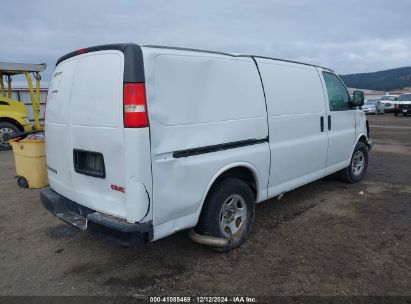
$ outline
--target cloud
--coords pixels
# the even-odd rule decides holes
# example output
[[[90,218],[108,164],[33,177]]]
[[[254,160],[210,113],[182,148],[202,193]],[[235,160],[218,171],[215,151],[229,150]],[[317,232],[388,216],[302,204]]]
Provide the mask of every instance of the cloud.
[[[386,0],[341,1],[319,0],[262,0],[258,1],[240,0],[209,0],[205,1],[177,0],[126,1],[106,0],[70,1],[23,0],[7,2],[3,7],[7,12],[0,20],[0,34],[2,38],[0,61],[27,62],[45,62],[49,65],[43,79],[49,80],[56,60],[65,53],[86,46],[117,42],[130,42],[191,47],[239,53],[255,54],[309,62],[329,67],[340,73],[366,72],[411,65],[411,20],[409,16],[411,5],[409,0],[390,1]]]

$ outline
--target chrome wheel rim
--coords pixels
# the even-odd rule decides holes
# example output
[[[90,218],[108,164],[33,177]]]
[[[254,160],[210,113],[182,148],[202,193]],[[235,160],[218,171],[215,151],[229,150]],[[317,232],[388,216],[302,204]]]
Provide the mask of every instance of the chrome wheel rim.
[[[233,194],[226,199],[221,208],[220,213],[220,229],[222,233],[225,237],[230,237],[236,234],[242,229],[245,224],[247,216],[248,211],[247,206],[244,199],[240,196],[236,194]]]
[[[356,176],[360,175],[362,172],[364,168],[365,164],[365,157],[363,152],[361,151],[357,151],[353,156],[351,168],[352,168],[352,173]]]
[[[0,145],[3,146],[8,146],[9,144],[8,142],[11,136],[15,134],[14,130],[13,130],[10,128],[5,127],[0,129]]]

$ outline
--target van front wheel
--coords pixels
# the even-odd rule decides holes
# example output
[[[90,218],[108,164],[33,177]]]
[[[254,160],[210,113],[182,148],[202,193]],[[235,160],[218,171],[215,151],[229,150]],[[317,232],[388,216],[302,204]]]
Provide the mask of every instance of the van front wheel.
[[[363,178],[366,172],[368,165],[368,149],[365,143],[360,141],[356,146],[353,153],[350,164],[348,167],[344,169],[339,172],[339,176],[341,180],[352,184],[360,182]]]
[[[254,220],[254,212],[255,198],[249,186],[242,180],[229,178],[221,181],[214,185],[207,196],[198,224],[194,230],[201,235],[211,236],[219,238],[229,239],[228,245],[223,248],[212,248],[220,252],[228,252],[241,246],[247,238],[251,230]]]

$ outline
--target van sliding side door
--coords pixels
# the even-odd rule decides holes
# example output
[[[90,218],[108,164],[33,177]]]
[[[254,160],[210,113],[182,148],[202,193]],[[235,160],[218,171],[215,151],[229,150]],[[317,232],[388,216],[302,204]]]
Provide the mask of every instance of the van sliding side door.
[[[261,58],[256,58],[264,86],[267,104],[270,143],[271,163],[268,193],[269,197],[285,192],[322,177],[324,173],[327,154],[328,142],[327,134],[324,128],[326,112],[326,105],[322,85],[315,67],[299,64]]]

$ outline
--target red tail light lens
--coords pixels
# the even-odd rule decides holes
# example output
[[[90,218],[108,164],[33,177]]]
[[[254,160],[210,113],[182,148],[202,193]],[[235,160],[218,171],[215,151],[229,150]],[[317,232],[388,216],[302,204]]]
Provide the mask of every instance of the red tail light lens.
[[[133,128],[137,128],[148,127],[148,120],[146,103],[145,88],[145,83],[125,83],[123,87],[123,94],[124,116],[124,127]]]
[[[86,48],[82,48],[80,49],[79,49],[74,52],[76,56],[77,55],[80,55],[88,52],[88,49]]]

